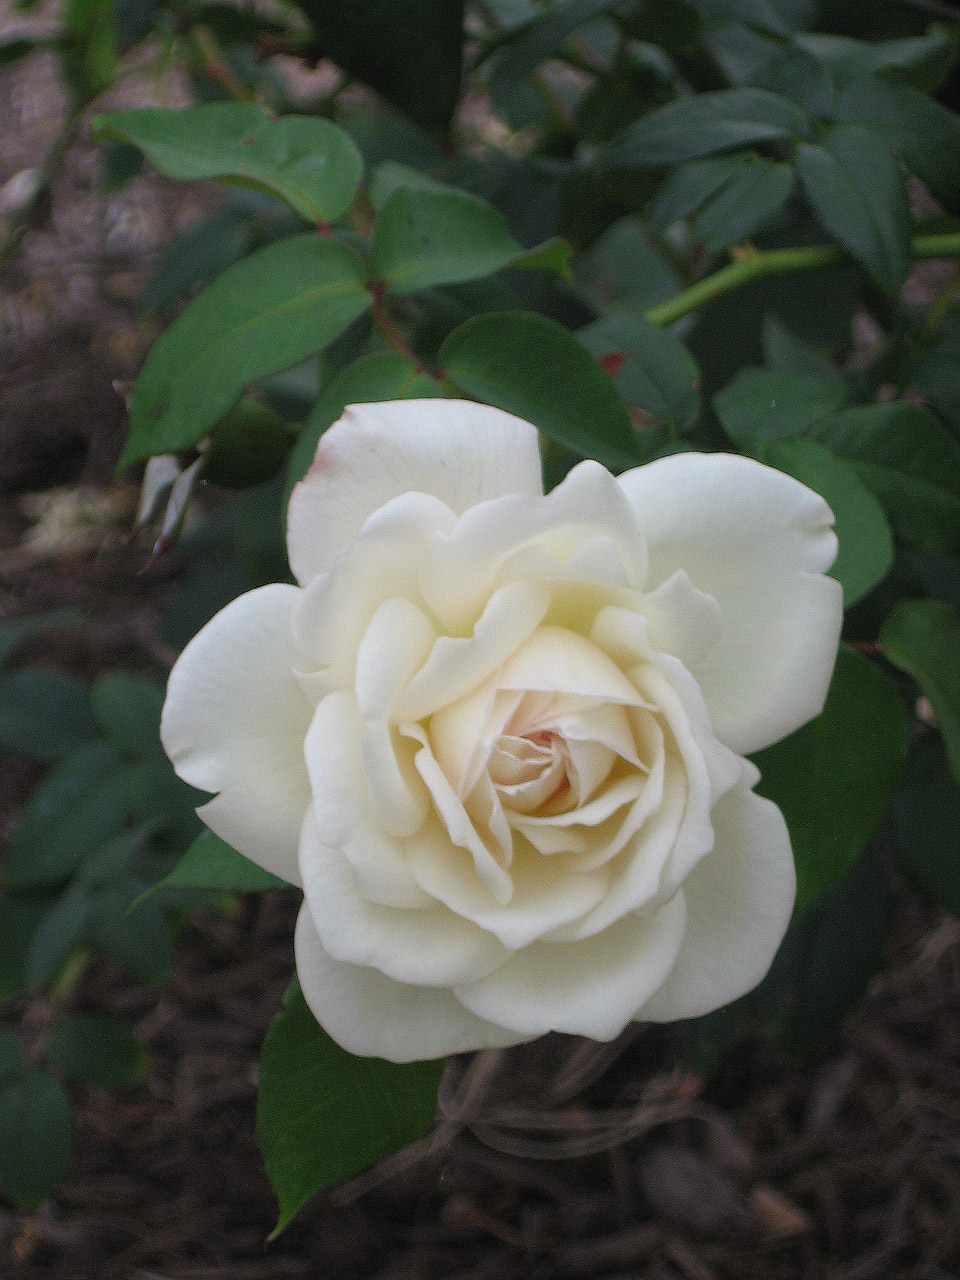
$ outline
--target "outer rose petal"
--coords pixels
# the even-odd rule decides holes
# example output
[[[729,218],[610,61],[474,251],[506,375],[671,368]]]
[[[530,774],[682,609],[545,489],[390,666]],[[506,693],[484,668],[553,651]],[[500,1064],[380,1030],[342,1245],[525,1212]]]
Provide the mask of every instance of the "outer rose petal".
[[[388,501],[406,492],[422,492],[438,497],[458,515],[481,501],[511,494],[542,494],[541,465],[535,427],[498,409],[467,401],[424,399],[349,406],[341,419],[322,436],[313,465],[292,493],[288,514],[288,548],[291,568],[303,586],[328,569],[341,551],[356,537],[368,517]]]
[[[295,936],[295,950],[298,975],[306,1002],[325,1031],[348,1052],[400,1062],[423,1060],[486,1048],[505,1047],[533,1038],[534,1033],[518,1034],[473,1015],[459,1003],[449,989],[420,987],[397,982],[376,970],[331,959],[322,948],[306,904],[299,913]]]
[[[665,983],[637,1014],[639,1020],[661,1022],[703,1015],[742,996],[756,986],[767,973],[789,923],[795,895],[795,871],[787,828],[780,810],[770,801],[754,794],[746,783],[757,775],[753,770],[746,781],[725,795],[714,808],[715,846],[684,882],[682,891],[687,903],[687,928],[677,962]]]
[[[836,655],[842,618],[842,593],[838,583],[823,576],[835,559],[837,547],[830,509],[820,496],[790,477],[750,459],[730,455],[685,453],[664,458],[618,477],[646,534],[650,559],[650,591],[683,568],[695,588],[717,599],[722,617],[720,642],[691,666],[706,700],[717,737],[736,752],[747,755],[787,736],[822,710]]]
[[[197,811],[207,825],[225,841],[269,871],[299,886],[297,851],[301,826],[309,801],[309,783],[302,749],[313,711],[293,673],[298,658],[291,635],[290,616],[301,591],[291,585],[275,584],[246,593],[220,611],[188,644],[171,672],[161,723],[161,741],[179,776],[194,787],[219,794]]]

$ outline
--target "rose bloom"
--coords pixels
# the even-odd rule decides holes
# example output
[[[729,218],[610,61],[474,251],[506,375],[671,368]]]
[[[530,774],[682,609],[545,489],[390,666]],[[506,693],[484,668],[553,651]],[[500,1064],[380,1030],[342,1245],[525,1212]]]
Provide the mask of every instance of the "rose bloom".
[[[788,925],[796,886],[789,836],[779,808],[753,792],[759,772],[744,756],[783,738],[821,711],[835,659],[842,616],[841,588],[825,574],[837,554],[831,511],[821,497],[786,475],[738,455],[679,453],[615,477],[596,462],[584,461],[544,497],[536,430],[512,415],[467,401],[424,400],[352,406],[322,438],[311,470],[293,492],[288,520],[288,555],[299,586],[276,584],[248,592],[219,612],[187,646],[171,674],[162,725],[163,743],[182,779],[216,796],[198,810],[206,825],[241,853],[305,891],[295,937],[297,970],[306,1001],[325,1030],[350,1052],[404,1061],[521,1042],[555,1030],[609,1041],[633,1019],[660,1022],[704,1014],[748,992],[764,976]]]

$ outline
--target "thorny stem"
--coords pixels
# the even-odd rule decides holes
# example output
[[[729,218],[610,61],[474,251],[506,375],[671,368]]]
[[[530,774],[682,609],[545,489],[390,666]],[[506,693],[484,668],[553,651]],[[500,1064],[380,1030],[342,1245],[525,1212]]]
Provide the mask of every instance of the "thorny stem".
[[[694,284],[673,298],[648,310],[645,317],[659,326],[668,326],[720,296],[764,277],[792,272],[816,270],[849,262],[849,255],[839,246],[820,245],[776,250],[743,252],[736,260]],[[911,253],[915,260],[960,257],[960,232],[917,236],[911,241]]]

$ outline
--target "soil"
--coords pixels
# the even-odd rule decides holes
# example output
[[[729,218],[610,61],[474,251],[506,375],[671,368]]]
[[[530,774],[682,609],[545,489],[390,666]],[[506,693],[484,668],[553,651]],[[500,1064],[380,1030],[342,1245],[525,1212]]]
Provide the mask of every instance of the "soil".
[[[145,1084],[125,1093],[77,1089],[76,1155],[67,1181],[49,1204],[27,1216],[0,1202],[0,1278],[14,1280],[278,1280],[338,1275],[350,1280],[838,1280],[949,1280],[960,1273],[960,926],[904,893],[885,969],[821,1058],[799,1070],[782,1066],[759,1037],[748,1041],[709,1084],[689,1072],[670,1029],[640,1029],[609,1048],[555,1036],[518,1050],[453,1061],[444,1081],[442,1119],[434,1141],[318,1198],[275,1243],[266,1243],[277,1213],[254,1135],[258,1050],[291,973],[294,903],[285,894],[244,901],[231,916],[197,913],[183,938],[177,975],[159,991],[105,962],[95,965],[76,992],[76,1008],[120,1018],[148,1043],[153,1062]],[[0,619],[72,604],[80,613],[78,625],[34,640],[24,660],[52,662],[87,676],[111,669],[154,670],[169,657],[158,637],[157,612],[183,567],[175,555],[151,565],[149,543],[129,535],[131,493],[111,480],[125,425],[121,385],[131,378],[156,329],[135,310],[139,288],[162,243],[216,197],[146,177],[111,197],[98,190],[93,150],[82,143],[72,151],[53,202],[53,221],[30,236],[2,299],[0,350]],[[0,184],[39,161],[58,111],[54,69],[42,60],[0,77]],[[25,548],[39,508],[23,495],[61,488],[109,498],[79,540],[39,554]],[[0,839],[41,773],[37,767],[6,758],[0,769]],[[43,999],[8,1004],[2,1018],[31,1028],[45,1018]]]

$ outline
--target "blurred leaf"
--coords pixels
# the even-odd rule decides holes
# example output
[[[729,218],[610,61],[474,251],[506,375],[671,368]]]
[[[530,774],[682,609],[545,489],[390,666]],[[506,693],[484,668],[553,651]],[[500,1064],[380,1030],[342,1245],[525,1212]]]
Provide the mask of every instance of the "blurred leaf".
[[[247,489],[267,481],[281,469],[293,445],[295,430],[262,401],[246,395],[223,417],[214,432],[210,446],[204,455],[200,474],[202,479],[222,487]]]
[[[621,368],[612,376],[626,403],[645,409],[661,422],[679,432],[690,430],[696,423],[700,415],[699,372],[690,352],[676,337],[642,317],[619,313],[609,313],[577,332],[577,337],[598,358],[621,355],[626,357]]]
[[[21,1210],[34,1210],[55,1190],[65,1173],[71,1156],[73,1122],[70,1103],[60,1084],[48,1075],[31,1067],[0,1090],[0,1184]]]
[[[851,468],[818,442],[797,439],[777,442],[765,446],[761,454],[762,461],[792,476],[824,497],[834,512],[840,552],[829,574],[843,585],[845,607],[852,605],[874,588],[889,573],[893,560],[893,542],[890,528],[879,502]]]
[[[334,378],[317,402],[298,439],[290,456],[286,494],[287,502],[293,485],[305,475],[314,458],[320,437],[340,417],[349,404],[379,402],[398,399],[439,397],[443,394],[439,383],[428,375],[419,371],[415,363],[405,355],[393,352],[380,352],[362,357],[345,368]]]
[[[801,35],[795,43],[774,53],[751,79],[755,86],[773,92],[794,102],[812,115],[819,117],[829,116],[834,103],[834,85],[824,66],[813,56],[797,45],[802,39]]]
[[[79,748],[52,770],[32,794],[12,833],[5,872],[6,882],[18,888],[32,888],[54,884],[72,873],[83,859],[96,852],[99,847],[121,830],[128,817],[130,804],[130,772],[114,748],[101,740]]]
[[[468,395],[528,420],[551,438],[573,450],[619,471],[641,460],[625,404],[611,379],[584,346],[566,329],[546,317],[524,312],[494,312],[472,318],[453,332],[444,343],[437,358],[444,376]]]
[[[282,240],[253,254],[231,267],[186,309],[152,348],[134,388],[131,405],[131,427],[120,465],[125,466],[153,454],[178,451],[200,441],[231,407],[249,382],[296,364],[325,346],[368,308],[367,270],[361,258],[345,246],[312,234]]]
[[[780,36],[789,35],[790,29],[773,0],[688,0],[691,5],[709,20],[724,22],[737,22]]]
[[[10,1079],[20,1073],[25,1063],[19,1040],[13,1033],[0,1029],[0,1087],[4,1086]]]
[[[29,947],[40,922],[51,906],[51,896],[43,894],[9,894],[0,899],[0,1003],[25,993],[29,985],[26,967]]]
[[[147,981],[161,981],[169,977],[173,966],[173,955],[170,928],[162,908],[154,899],[141,900],[147,885],[127,873],[120,878],[101,884],[91,897],[89,921],[90,935],[111,957],[130,970],[134,975]]]
[[[224,271],[241,257],[247,245],[251,230],[251,215],[247,210],[228,204],[176,236],[167,247],[144,288],[139,302],[146,312],[160,311],[174,303],[198,284],[206,283]]]
[[[665,256],[656,247],[638,219],[627,217],[615,222],[577,262],[577,280],[590,289],[604,309],[611,303],[627,306],[632,311],[644,311],[674,296],[683,286],[679,274]]]
[[[910,262],[910,209],[905,183],[895,157],[876,133],[856,125],[837,125],[822,136],[817,144],[802,143],[797,149],[797,171],[807,197],[825,229],[859,261],[882,289],[893,294],[904,283]]]
[[[655,228],[663,230],[694,212],[733,179],[748,162],[749,155],[735,154],[680,164],[669,171],[648,210],[649,223]]]
[[[79,615],[76,609],[68,608],[39,614],[31,614],[0,623],[0,668],[4,665],[20,644],[37,633],[71,625],[78,620]]]
[[[756,452],[762,445],[802,434],[815,423],[833,414],[842,407],[847,397],[846,386],[835,378],[808,374],[790,374],[768,369],[748,368],[742,370],[713,400],[714,409],[726,433],[747,452]]]
[[[124,673],[100,676],[91,689],[91,699],[94,715],[101,730],[109,742],[120,751],[134,757],[141,757],[157,749],[159,738],[160,715],[164,697],[163,687],[153,682]]]
[[[354,0],[347,6],[339,0],[298,0],[316,32],[319,51],[353,77],[365,82],[426,130],[444,130],[451,122],[460,93],[464,9],[463,0],[408,0],[400,6],[393,0]]]
[[[87,887],[81,882],[74,881],[45,913],[30,941],[26,959],[26,974],[29,987],[34,988],[46,985],[55,977],[79,942],[84,938],[88,927],[92,902]]]
[[[349,208],[360,180],[363,162],[350,136],[329,121],[315,117],[290,115],[278,118],[264,107],[250,103],[216,103],[180,109],[142,109],[95,117],[93,125],[96,138],[121,140],[141,148],[153,166],[166,176],[181,180],[218,178],[252,187],[283,199],[310,223],[333,222]]]
[[[912,346],[903,360],[901,374],[904,381],[916,387],[956,426],[960,426],[960,317],[947,314],[935,335]]]
[[[455,189],[419,170],[408,165],[392,160],[386,160],[377,166],[370,180],[369,187],[370,200],[375,211],[379,212],[394,193],[400,189],[444,193]]]
[[[164,608],[161,618],[161,640],[177,652],[183,649],[192,637],[223,607],[241,594],[254,586],[247,571],[232,557],[226,561],[210,561],[199,564],[184,580]]]
[[[321,1188],[346,1178],[426,1134],[432,1125],[444,1061],[397,1064],[370,1057],[355,1057],[339,1047],[320,1029],[297,986],[281,1013],[274,1019],[264,1044],[260,1067],[258,1128],[267,1170],[280,1204],[280,1216],[274,1235],[283,1230],[298,1212]]]
[[[960,445],[927,410],[903,403],[853,407],[810,427],[808,434],[845,460],[881,502],[897,538],[934,553],[960,555]]]
[[[606,157],[607,164],[614,167],[664,167],[753,144],[809,135],[810,120],[798,106],[763,89],[739,88],[713,93],[703,93],[681,98],[651,113],[625,130],[610,142]]]
[[[63,78],[78,106],[84,106],[110,86],[116,70],[116,36],[113,18],[115,0],[67,0],[62,13],[62,34],[59,44],[60,64]]]
[[[960,917],[960,788],[950,773],[942,742],[938,734],[927,731],[914,742],[904,783],[899,790],[893,806],[894,849],[898,865],[918,887],[955,916]]]
[[[91,713],[87,689],[79,680],[58,671],[28,669],[0,676],[0,750],[41,761],[51,761],[73,750],[96,735],[96,726]]]
[[[48,1064],[67,1079],[83,1084],[113,1089],[132,1086],[141,1082],[146,1074],[149,1060],[146,1049],[136,1036],[123,1026],[111,1020],[87,1014],[66,1015],[55,1023],[46,1047],[46,1057]]]
[[[960,118],[918,90],[909,87],[889,84],[875,77],[853,81],[840,96],[833,114],[837,120],[864,125],[884,138],[890,147],[948,209],[960,208]]]
[[[693,236],[709,250],[716,252],[745,240],[775,216],[786,203],[793,191],[795,179],[794,170],[790,165],[761,159],[757,159],[742,166],[732,178],[700,207],[693,221]]]
[[[781,742],[760,752],[753,758],[762,775],[756,790],[781,807],[790,832],[798,876],[797,909],[803,911],[833,886],[852,866],[886,812],[903,770],[909,742],[909,724],[894,684],[875,665],[848,648],[841,648],[823,713]]]
[[[914,679],[931,703],[939,721],[950,765],[956,780],[960,783],[960,617],[950,605],[934,600],[906,600],[897,605],[881,630],[880,641],[888,659]]]
[[[800,33],[794,38],[797,45],[811,55],[830,72],[835,82],[841,86],[862,77],[881,75],[892,82],[911,86],[932,93],[947,76],[955,59],[957,43],[956,32],[939,25],[924,35],[871,43],[841,36],[816,33]]]
[[[769,313],[764,317],[763,330],[763,352],[767,365],[776,372],[790,374],[811,374],[832,379],[839,385],[843,384],[843,376],[826,353],[797,336],[773,314]]]
[[[5,67],[30,55],[36,51],[45,47],[45,43],[35,39],[21,36],[11,36],[4,38],[0,38],[0,68]]]
[[[196,815],[196,807],[206,799],[205,794],[192,788],[178,778],[171,763],[157,741],[152,752],[142,759],[131,771],[131,816],[134,821],[143,824],[153,824],[169,836],[176,847],[182,849],[195,839],[202,826]]]
[[[492,77],[492,88],[496,97],[503,98],[542,63],[559,53],[570,35],[580,26],[617,7],[617,0],[561,0],[541,16],[534,19],[508,38],[497,58]]]
[[[171,872],[154,886],[155,890],[181,888],[238,892],[261,892],[276,889],[291,889],[287,882],[264,870],[228,845],[207,828],[196,839]]]

